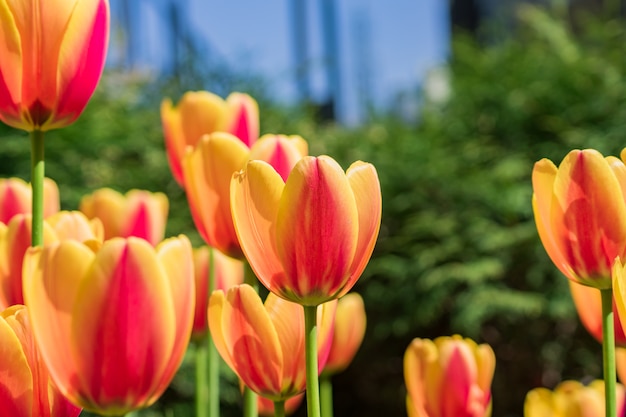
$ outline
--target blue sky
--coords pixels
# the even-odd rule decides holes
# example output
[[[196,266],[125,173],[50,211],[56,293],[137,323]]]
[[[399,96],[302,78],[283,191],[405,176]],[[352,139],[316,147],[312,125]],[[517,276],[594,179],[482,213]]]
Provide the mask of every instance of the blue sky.
[[[375,105],[382,108],[387,106],[399,92],[417,88],[428,70],[444,62],[448,54],[449,32],[447,0],[337,0],[337,15],[339,30],[339,47],[342,71],[341,75],[342,119],[349,122],[358,119],[357,91],[358,57],[356,50],[360,47],[368,55],[371,94]],[[205,36],[214,50],[234,68],[240,70],[251,69],[264,75],[280,99],[288,101],[296,98],[291,47],[288,0],[187,0],[187,14],[192,30]],[[308,2],[309,21],[309,58],[313,68],[311,83],[314,98],[320,99],[326,94],[326,87],[322,64],[324,58],[319,15],[319,0],[312,0]],[[154,0],[140,0],[142,23],[150,27],[145,33],[152,38],[144,43],[143,65],[162,66],[163,44],[159,42],[159,19],[154,10]],[[364,44],[355,38],[356,15],[369,22],[369,43]]]

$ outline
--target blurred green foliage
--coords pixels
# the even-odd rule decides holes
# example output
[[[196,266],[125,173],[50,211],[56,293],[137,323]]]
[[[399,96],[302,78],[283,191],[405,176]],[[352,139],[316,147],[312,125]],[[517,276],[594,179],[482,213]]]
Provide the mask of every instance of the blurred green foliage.
[[[81,196],[105,185],[123,191],[136,187],[168,194],[171,206],[167,234],[187,233],[197,245],[201,243],[191,220],[184,195],[170,175],[165,156],[159,114],[160,99],[167,94],[177,101],[185,89],[208,89],[225,95],[234,90],[251,92],[260,102],[262,133],[300,134],[310,142],[311,154],[329,153],[345,166],[360,158],[377,166],[383,193],[383,223],[374,256],[355,289],[365,297],[369,325],[364,345],[348,371],[335,377],[335,416],[405,416],[402,356],[411,339],[458,333],[492,345],[498,360],[493,387],[494,417],[522,416],[524,393],[537,386],[553,387],[559,380],[601,377],[601,347],[581,328],[570,298],[566,280],[552,265],[538,239],[532,215],[530,174],[534,162],[546,156],[558,164],[570,149],[591,147],[616,156],[626,144],[626,34],[623,21],[586,21],[575,29],[537,8],[522,8],[519,26],[511,37],[486,47],[463,35],[455,37],[448,70],[451,94],[446,102],[423,101],[418,123],[410,124],[392,115],[374,115],[368,124],[354,129],[319,123],[307,108],[279,106],[271,100],[270,88],[249,77],[192,80],[152,82],[135,75],[108,73],[86,111],[75,125],[46,135],[46,173],[60,184],[63,209],[76,209]],[[140,415],[190,416],[193,412],[193,348],[179,375],[158,404]],[[27,135],[2,127],[0,176],[29,178],[29,147]],[[239,415],[237,389],[228,373],[224,372],[224,416]]]

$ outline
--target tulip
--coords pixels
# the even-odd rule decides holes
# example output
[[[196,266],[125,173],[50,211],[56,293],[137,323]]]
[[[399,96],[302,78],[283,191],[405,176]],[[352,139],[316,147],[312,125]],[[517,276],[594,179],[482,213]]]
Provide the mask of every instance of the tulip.
[[[121,415],[153,404],[168,386],[183,358],[192,328],[194,292],[192,249],[188,238],[181,236],[165,240],[154,249],[146,240],[134,237],[110,239],[101,245],[92,242],[85,244],[72,240],[68,240],[29,249],[24,259],[24,295],[31,319],[33,332],[53,381],[71,402],[90,411],[106,415]]]
[[[89,218],[98,218],[102,221],[106,240],[116,237],[139,237],[144,239],[154,246],[158,244],[164,237],[169,207],[169,202],[166,195],[159,192],[153,193],[148,191],[135,189],[129,191],[124,195],[109,188],[103,188],[83,197],[80,204],[80,210]]]
[[[227,256],[216,250],[212,249],[207,246],[203,246],[193,250],[194,267],[195,285],[196,289],[195,312],[193,330],[193,336],[196,338],[202,337],[208,330],[207,314],[209,293],[208,291],[211,250],[213,251],[214,273],[211,279],[215,280],[215,289],[226,290],[236,285],[243,283],[244,273],[243,262]]]
[[[0,357],[0,371],[4,377],[0,381],[0,405],[3,415],[14,417],[75,417],[80,414],[81,409],[73,405],[61,395],[57,388],[51,383],[48,371],[43,362],[34,340],[27,311],[23,305],[14,305],[0,313],[0,349],[2,353]]]
[[[8,179],[0,179],[0,223],[8,223],[14,215],[19,214],[31,213],[31,187],[23,180],[19,178],[10,178]],[[43,213],[46,218],[60,210],[59,190],[56,182],[48,178],[45,178],[43,191],[44,195],[44,209]]]
[[[604,393],[604,381],[596,380],[586,386],[577,381],[569,380],[561,383],[552,391],[545,388],[536,388],[528,392],[524,405],[524,417],[605,417]],[[621,417],[624,413],[624,386],[617,384],[618,413]]]
[[[268,399],[261,396],[257,396],[258,402],[258,415],[264,417],[275,417],[275,403]],[[284,415],[290,415],[294,413],[300,406],[304,398],[304,393],[302,393],[291,397],[284,402]]]
[[[206,243],[231,257],[242,258],[243,254],[234,228],[230,205],[230,183],[233,174],[243,168],[250,158],[263,158],[269,161],[274,161],[285,177],[298,160],[304,156],[308,150],[306,142],[300,136],[265,135],[250,148],[230,133],[218,132],[203,137],[193,151],[189,151],[183,161],[183,171],[187,197],[194,222],[200,234]]]
[[[493,350],[486,344],[477,345],[474,341],[456,335],[451,337],[440,337],[433,340],[415,338],[406,350],[404,358],[404,375],[407,391],[407,410],[409,417],[490,417],[492,397],[490,388],[495,368],[495,356]]]
[[[623,162],[614,157],[604,157],[595,150],[572,150],[564,159],[558,168],[549,160],[543,159],[535,164],[532,175],[533,191],[533,207],[536,224],[541,241],[552,261],[566,277],[575,282],[601,289],[608,289],[611,285],[611,268],[616,257],[626,258],[626,204],[625,200],[626,182],[626,167]]]
[[[109,2],[105,0],[52,0],[10,1],[0,1],[0,54],[3,58],[0,62],[0,120],[13,127],[28,131],[38,130],[45,131],[69,125],[79,117],[96,87],[103,70],[109,36]]]
[[[569,281],[569,286],[576,309],[583,325],[588,332],[597,340],[601,343],[603,339],[602,324],[602,311],[601,294],[597,289]],[[620,316],[615,305],[615,301],[613,301],[613,314],[615,337],[615,342],[617,346],[622,346],[626,347],[626,335],[622,327]]]
[[[351,363],[363,340],[366,328],[366,315],[364,303],[362,297],[356,293],[350,293],[339,299],[336,313],[333,340],[329,356],[324,371],[324,375],[330,375],[338,373],[344,370]]]
[[[270,293],[264,304],[253,288],[245,283],[231,288],[226,292],[219,290],[214,292],[210,298],[208,313],[210,331],[218,351],[226,363],[251,390],[273,401],[283,401],[304,391],[306,381],[304,345],[304,314],[301,306],[282,299]],[[319,363],[318,372],[322,369],[327,359],[332,339],[332,329],[336,306],[335,301],[318,307],[317,312],[319,327],[319,343],[317,352]]]
[[[172,173],[175,179],[181,186],[185,185],[181,162],[185,155],[187,147],[195,148],[203,135],[221,131],[230,133],[239,138],[246,147],[250,147],[258,137],[258,128],[259,124],[258,107],[256,101],[248,95],[240,93],[232,93],[225,101],[220,97],[212,93],[203,91],[185,93],[176,108],[170,99],[163,100],[161,107],[161,117],[168,159]]]
[[[260,282],[272,292],[288,300],[308,306],[314,306],[342,296],[352,288],[365,268],[373,250],[379,230],[381,217],[381,197],[380,186],[375,168],[370,164],[357,161],[345,172],[331,157],[304,157],[295,166],[285,184],[277,172],[267,163],[260,161],[250,161],[245,170],[234,175],[231,184],[231,201],[233,221],[244,253]]]

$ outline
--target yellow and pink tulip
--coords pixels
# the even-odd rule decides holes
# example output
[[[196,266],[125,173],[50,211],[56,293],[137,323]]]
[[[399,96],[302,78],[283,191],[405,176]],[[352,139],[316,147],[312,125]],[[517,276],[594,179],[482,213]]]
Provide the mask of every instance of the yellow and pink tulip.
[[[455,335],[450,337],[440,337],[433,340],[415,338],[404,353],[404,375],[407,391],[407,411],[409,417],[490,417],[492,400],[491,385],[495,367],[495,355],[490,346],[485,344],[478,345],[472,340]]]
[[[245,170],[234,175],[231,184],[231,196],[232,216],[242,250],[260,282],[272,292],[285,299],[305,305],[314,306],[342,296],[352,288],[366,267],[375,245],[381,221],[382,201],[379,180],[373,165],[359,161],[352,164],[346,172],[329,156],[302,158],[294,167],[286,182],[269,164],[261,161],[250,161]]]
[[[209,302],[208,317],[211,335],[220,355],[246,386],[258,394],[274,401],[286,400],[304,391],[306,383],[305,361],[304,312],[300,305],[286,301],[270,293],[264,304],[254,289],[246,284],[233,287],[225,292],[218,290],[213,293]],[[319,336],[318,355],[319,364],[318,371],[322,369],[327,359],[332,339],[336,302],[329,302],[318,307],[317,314]]]
[[[96,87],[103,71],[108,44],[110,16],[108,0],[48,0],[14,1],[1,0],[0,5],[0,101],[0,120],[12,127],[28,131],[38,130],[45,131],[65,126],[74,122],[82,112]]]
[[[32,193],[30,185],[20,178],[9,178],[7,179],[0,179],[0,223],[8,224],[12,217],[17,214],[26,214],[31,212]],[[59,211],[60,207],[59,189],[56,183],[51,179],[45,177],[44,181],[43,196],[44,200],[43,205],[43,216],[47,217]]]
[[[188,238],[182,236],[164,240],[155,248],[143,239],[132,237],[111,239],[100,245],[93,241],[83,244],[72,239],[29,249],[24,259],[24,297],[29,312],[34,335],[52,379],[63,395],[76,405],[104,415],[121,415],[153,404],[168,386],[180,364],[188,344],[193,321],[194,287],[192,249]]]

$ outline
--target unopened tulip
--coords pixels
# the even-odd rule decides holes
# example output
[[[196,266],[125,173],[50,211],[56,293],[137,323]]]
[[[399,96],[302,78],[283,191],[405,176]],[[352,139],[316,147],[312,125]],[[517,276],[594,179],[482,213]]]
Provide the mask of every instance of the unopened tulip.
[[[82,410],[75,406],[62,396],[58,390],[51,382],[48,371],[42,359],[33,337],[27,310],[23,305],[14,305],[0,313],[0,375],[0,408],[3,416],[20,417],[77,417]]]
[[[103,223],[106,240],[116,237],[139,237],[146,240],[154,246],[160,242],[164,237],[169,207],[169,202],[167,196],[160,192],[153,193],[148,191],[135,189],[129,191],[124,195],[109,188],[103,188],[81,198],[80,209],[88,218],[99,218]]]
[[[106,415],[121,415],[153,404],[169,384],[181,362],[188,344],[193,321],[194,288],[192,250],[188,239],[183,236],[164,240],[155,248],[143,239],[134,237],[110,239],[101,245],[91,242],[84,244],[72,239],[30,249],[24,258],[24,297],[29,311],[34,335],[51,376],[61,392],[73,403],[91,411]]]
[[[568,380],[561,383],[552,391],[545,388],[536,388],[528,392],[524,405],[524,417],[605,417],[604,381],[596,380],[586,386],[577,381]],[[624,388],[621,384],[617,384],[617,416],[624,416]]]
[[[203,135],[218,132],[228,132],[239,138],[246,147],[250,147],[258,137],[259,121],[257,102],[248,95],[240,93],[233,93],[225,100],[215,94],[203,91],[185,93],[176,107],[169,98],[162,101],[161,108],[161,117],[168,159],[173,176],[180,185],[185,186],[181,162],[185,155],[187,147],[195,148]]]
[[[244,278],[244,269],[243,262],[237,259],[231,258],[214,249],[204,246],[193,250],[194,270],[196,292],[195,313],[193,329],[193,337],[201,337],[208,331],[207,313],[209,294],[208,284],[209,272],[211,269],[210,259],[213,259],[214,265],[212,278],[215,282],[214,289],[225,290],[242,283]],[[212,257],[210,252],[213,251]]]
[[[477,345],[474,341],[456,335],[451,337],[440,337],[434,340],[415,338],[404,353],[404,374],[407,391],[407,410],[409,417],[489,417],[491,413],[491,384],[495,368],[495,356],[493,350],[486,344]]]
[[[228,365],[250,389],[258,394],[274,401],[287,399],[304,391],[306,383],[304,329],[304,310],[300,305],[286,301],[270,293],[264,304],[254,289],[245,283],[231,288],[225,293],[219,290],[213,293],[209,302],[208,316],[210,331],[218,351]],[[322,369],[327,359],[332,338],[332,328],[336,306],[336,301],[318,306],[319,339],[318,350],[318,372]]]
[[[243,142],[231,134],[222,132],[204,135],[193,151],[189,151],[182,162],[188,201],[194,222],[200,234],[207,244],[232,257],[242,258],[243,254],[234,227],[231,212],[230,185],[233,174],[242,169],[250,158],[261,159],[276,163],[283,175],[287,176],[291,168],[308,152],[308,145],[300,136],[265,135],[249,149]]]
[[[305,157],[296,164],[285,183],[277,172],[267,163],[260,161],[250,161],[245,170],[234,175],[231,184],[231,202],[233,219],[243,252],[260,282],[272,292],[286,299],[303,305],[314,306],[342,296],[352,288],[366,267],[377,239],[381,218],[381,193],[377,173],[372,164],[357,161],[346,172],[329,156],[316,157]]]
[[[0,179],[0,223],[8,223],[15,214],[26,214],[31,212],[31,186],[23,180],[19,178],[10,178],[8,179]],[[59,211],[60,207],[59,192],[56,182],[48,178],[44,178],[44,199],[43,212],[45,218]]]
[[[611,288],[611,268],[616,257],[626,258],[626,167],[622,161],[614,157],[603,157],[597,150],[572,150],[564,159],[558,168],[549,160],[543,159],[535,164],[532,175],[533,191],[533,208],[537,229],[543,245],[551,259],[560,271],[570,280],[599,289]]]
[[[329,356],[323,372],[326,376],[338,373],[344,370],[351,363],[363,340],[366,328],[366,315],[364,303],[362,297],[356,293],[350,293],[338,300],[336,313],[333,340]]]
[[[601,343],[603,339],[602,324],[602,312],[601,293],[597,289],[569,281],[570,291],[577,311],[581,321],[586,330],[597,340]],[[622,326],[621,320],[614,301],[613,304],[613,313],[615,344],[618,346],[626,346],[626,335]]]
[[[29,1],[0,1],[0,101],[0,120],[13,127],[28,131],[38,130],[45,131],[69,125],[79,117],[96,87],[103,71],[109,36],[109,0],[33,0]]]

